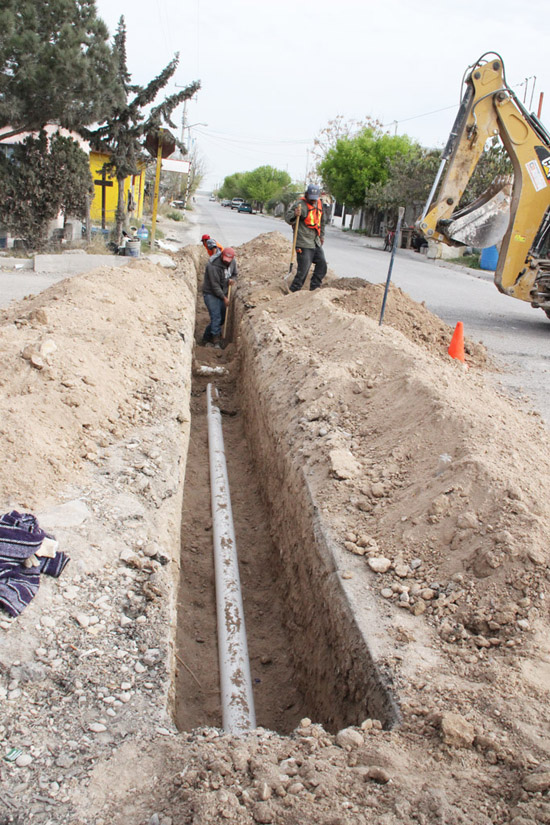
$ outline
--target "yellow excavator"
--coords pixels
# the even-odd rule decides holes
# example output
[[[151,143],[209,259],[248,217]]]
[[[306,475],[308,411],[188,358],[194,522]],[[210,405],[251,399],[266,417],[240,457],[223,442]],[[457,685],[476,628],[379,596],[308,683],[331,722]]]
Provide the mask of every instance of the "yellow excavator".
[[[547,247],[550,229],[550,135],[536,116],[528,112],[507,83],[502,59],[497,53],[487,52],[465,73],[465,89],[454,125],[441,159],[441,163],[421,218],[416,225],[424,237],[454,245],[468,245],[484,248],[500,244],[498,261],[494,278],[497,288],[504,294],[531,303],[531,307],[543,309],[550,319],[550,262],[544,251]],[[482,196],[465,208],[456,210],[488,140],[499,137],[512,163],[514,176],[499,176]],[[438,191],[438,185],[445,170],[445,174]]]

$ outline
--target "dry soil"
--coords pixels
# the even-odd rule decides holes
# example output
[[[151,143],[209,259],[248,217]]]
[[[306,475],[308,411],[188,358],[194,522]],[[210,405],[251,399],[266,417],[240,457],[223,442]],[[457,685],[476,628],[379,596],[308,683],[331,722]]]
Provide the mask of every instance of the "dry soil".
[[[322,289],[286,295],[289,243],[273,232],[237,249],[240,274],[226,349],[199,347],[206,312],[197,296],[204,261],[197,247],[185,249],[172,272],[140,261],[74,278],[0,313],[1,508],[34,512],[72,558],[59,580],[43,578],[38,595],[20,617],[0,619],[0,741],[4,758],[13,747],[22,751],[16,762],[0,761],[0,822],[66,825],[203,825],[222,822],[333,825],[419,823],[522,825],[550,822],[549,683],[550,517],[547,490],[550,439],[538,416],[499,391],[482,345],[466,341],[468,370],[445,353],[452,330],[398,289],[391,289],[384,326],[378,327],[381,288],[358,279],[339,281],[330,275]],[[205,415],[206,382],[214,380],[220,391],[259,728],[238,739],[220,730]],[[223,367],[223,374],[205,377],[203,367]]]

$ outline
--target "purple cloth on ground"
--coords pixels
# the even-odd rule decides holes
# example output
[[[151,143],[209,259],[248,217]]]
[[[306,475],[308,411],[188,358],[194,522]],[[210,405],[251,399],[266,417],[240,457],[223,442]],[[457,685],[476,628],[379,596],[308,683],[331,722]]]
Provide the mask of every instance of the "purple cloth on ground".
[[[36,552],[43,540],[48,534],[39,527],[37,519],[31,514],[21,514],[14,510],[9,513],[0,516],[0,557],[23,560]]]
[[[57,552],[54,558],[39,558],[39,567],[25,567],[23,562],[37,551],[45,537],[55,538],[39,528],[38,522],[32,514],[21,514],[16,511],[0,516],[0,606],[12,617],[19,615],[35,596],[39,587],[41,572],[58,578],[70,558],[61,552]]]

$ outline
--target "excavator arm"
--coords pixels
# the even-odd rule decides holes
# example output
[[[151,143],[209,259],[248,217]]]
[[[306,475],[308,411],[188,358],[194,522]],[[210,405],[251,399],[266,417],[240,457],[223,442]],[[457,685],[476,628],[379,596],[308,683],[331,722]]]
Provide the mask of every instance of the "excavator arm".
[[[495,284],[501,292],[540,307],[550,314],[550,261],[538,256],[546,233],[550,228],[550,136],[536,117],[529,114],[506,83],[503,64],[498,55],[485,62],[480,58],[466,78],[466,88],[454,126],[442,156],[441,165],[423,214],[416,226],[428,238],[456,245],[491,246],[501,240],[498,262],[495,272]],[[460,211],[456,209],[488,140],[497,135],[500,139],[513,165],[513,181],[502,176],[476,201]],[[445,174],[436,197],[437,186],[444,170]]]

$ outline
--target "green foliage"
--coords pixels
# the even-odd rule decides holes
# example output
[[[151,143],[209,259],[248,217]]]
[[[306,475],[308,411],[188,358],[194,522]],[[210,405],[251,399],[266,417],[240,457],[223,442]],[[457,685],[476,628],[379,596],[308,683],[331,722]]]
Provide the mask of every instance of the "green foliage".
[[[480,254],[473,253],[459,257],[446,259],[447,262],[452,263],[458,264],[464,266],[474,269],[481,269],[480,260]]]
[[[396,210],[398,206],[412,205],[420,211],[428,197],[440,163],[441,150],[427,149],[417,144],[412,144],[409,151],[404,153],[395,155],[389,163],[387,180],[383,183],[377,183],[370,186],[366,193],[365,203],[367,207],[373,207],[380,210]]]
[[[326,188],[339,202],[344,202],[354,208],[363,206],[367,189],[376,184],[385,184],[390,174],[390,163],[398,154],[409,154],[412,145],[408,136],[391,136],[366,127],[356,137],[339,139],[334,147],[329,149],[323,161],[319,164],[318,169]]]
[[[139,162],[143,157],[143,137],[150,134],[160,136],[163,124],[176,128],[171,119],[172,112],[180,103],[192,97],[200,87],[200,82],[194,82],[178,93],[169,96],[149,110],[149,108],[174,74],[178,64],[177,54],[158,75],[145,86],[131,85],[127,66],[126,47],[126,30],[124,18],[121,16],[114,40],[114,50],[117,64],[116,77],[122,100],[113,109],[110,115],[94,130],[81,130],[83,135],[89,140],[93,149],[110,154],[110,162],[107,166],[118,182],[119,198],[117,208],[116,239],[120,238],[125,215],[122,181],[130,175],[138,172]]]
[[[323,161],[329,150],[335,147],[337,142],[342,139],[352,139],[366,129],[370,129],[376,133],[381,133],[382,126],[381,122],[368,116],[364,120],[360,121],[353,119],[346,119],[343,115],[339,115],[328,121],[327,125],[318,133],[314,139],[312,152],[311,153],[315,166],[315,170],[319,175],[318,165]]]
[[[75,129],[103,118],[120,98],[120,92],[115,81],[114,56],[108,41],[109,35],[105,24],[96,15],[95,0],[2,0],[2,35],[0,39],[0,126],[11,126],[15,133],[27,130],[38,131],[51,121],[69,129]]]
[[[184,220],[184,218],[181,212],[173,211],[171,211],[166,214],[166,218],[179,222],[183,220]]]
[[[23,142],[15,146],[9,157],[0,152],[0,187],[2,194],[0,201],[0,221],[15,235],[25,240],[29,247],[39,247],[46,239],[48,222],[56,217],[60,210],[84,219],[86,212],[86,199],[93,189],[93,185],[87,156],[73,139],[56,134],[49,141],[45,132],[41,131],[37,137],[29,137]]]
[[[288,173],[267,165],[259,167],[252,171],[245,174],[244,179],[244,187],[247,199],[253,200],[259,204],[261,212],[264,204],[291,183],[291,179]]]
[[[248,172],[234,174],[226,177],[223,184],[218,193],[218,197],[231,200],[236,197],[241,197],[247,200],[252,200],[259,204],[261,211],[265,203],[271,200],[276,196],[283,193],[286,187],[290,185],[291,179],[286,171],[279,170],[269,165],[265,165]]]
[[[286,209],[303,194],[305,187],[303,184],[299,185],[295,183],[290,183],[269,200],[266,205],[268,210],[273,210],[278,204],[282,204]]]
[[[225,177],[224,182],[219,191],[219,196],[223,199],[231,200],[235,197],[246,197],[244,186],[244,178],[246,173],[236,173]]]

